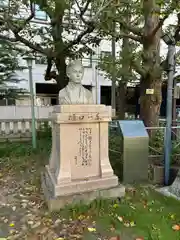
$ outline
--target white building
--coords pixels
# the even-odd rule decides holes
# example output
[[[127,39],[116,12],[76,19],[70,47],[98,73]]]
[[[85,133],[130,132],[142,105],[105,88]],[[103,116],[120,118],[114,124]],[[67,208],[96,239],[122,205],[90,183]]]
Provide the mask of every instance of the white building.
[[[98,56],[96,55],[92,55],[94,56],[87,56],[86,58],[82,59],[82,61],[84,68],[84,76],[82,82],[83,85],[90,89],[92,89],[93,96],[95,101],[99,101],[101,100],[96,97],[101,95],[101,90],[105,88],[106,90],[110,92],[111,90],[111,81],[105,78],[102,72],[99,71],[96,67],[98,63],[98,59],[97,61]],[[44,76],[46,68],[46,64],[42,61],[35,60],[33,63],[32,69],[34,88],[34,92],[37,98],[41,98],[41,104],[50,105],[55,103],[55,100],[57,96],[57,94],[58,88],[56,91],[56,81],[54,80],[46,81],[44,80]],[[28,69],[27,69],[17,73],[19,77],[28,80],[19,82],[18,87],[21,88],[26,89],[29,93],[29,73]],[[111,50],[110,46],[108,49],[108,44],[102,44],[101,50],[101,54],[108,54]],[[28,104],[30,103],[28,99],[23,97],[24,99],[17,100],[15,104]],[[23,65],[27,65],[25,61],[22,61]],[[56,93],[54,95],[52,91]],[[46,91],[49,90],[49,93]],[[98,91],[97,93],[97,89],[98,87]]]

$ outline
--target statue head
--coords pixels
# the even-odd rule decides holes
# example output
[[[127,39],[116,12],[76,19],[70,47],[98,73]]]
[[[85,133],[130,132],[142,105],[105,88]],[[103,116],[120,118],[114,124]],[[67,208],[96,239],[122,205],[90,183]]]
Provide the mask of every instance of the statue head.
[[[81,83],[83,76],[84,72],[84,68],[80,60],[76,60],[71,62],[67,65],[66,72],[66,73],[70,81],[76,83]]]

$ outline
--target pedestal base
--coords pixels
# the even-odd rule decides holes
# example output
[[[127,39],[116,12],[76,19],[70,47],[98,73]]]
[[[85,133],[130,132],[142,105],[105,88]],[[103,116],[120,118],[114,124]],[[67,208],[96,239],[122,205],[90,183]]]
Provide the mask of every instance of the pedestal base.
[[[97,198],[122,197],[125,193],[125,188],[119,185],[117,176],[115,176],[109,160],[108,129],[108,124],[111,119],[111,108],[104,105],[62,105],[60,106],[56,106],[52,114],[52,149],[49,164],[45,167],[45,171],[42,177],[42,185],[45,197],[47,201],[50,211],[58,210],[68,204],[77,203],[81,201],[87,203]]]
[[[56,182],[55,177],[55,175],[51,171],[48,165],[47,165],[45,169],[45,176],[46,184],[51,191],[54,197],[67,195],[72,194],[81,193],[100,189],[113,187],[118,185],[118,177],[113,174],[111,176],[103,177],[93,177],[85,179],[78,180],[72,181],[64,181]]]
[[[108,198],[106,199],[113,198],[120,198],[124,196],[125,194],[125,187],[122,185],[118,185],[114,187],[104,188],[93,190],[86,191],[79,193],[72,193],[67,195],[55,196],[53,194],[52,190],[47,182],[47,175],[44,173],[42,173],[41,178],[42,187],[46,203],[47,203],[49,211],[57,211],[69,204],[75,204],[82,203],[87,204],[94,200],[100,198],[98,199]]]

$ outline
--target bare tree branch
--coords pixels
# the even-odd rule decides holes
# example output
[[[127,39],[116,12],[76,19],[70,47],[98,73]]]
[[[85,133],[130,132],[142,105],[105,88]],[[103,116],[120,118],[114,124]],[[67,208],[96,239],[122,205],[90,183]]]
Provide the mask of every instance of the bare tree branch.
[[[82,9],[78,2],[78,0],[75,0],[76,3],[79,11],[81,13],[77,14],[76,12],[76,16],[81,20],[83,20],[81,21],[85,24],[89,24],[88,23],[84,18],[84,15],[88,9],[89,5],[91,2],[91,0],[87,0],[85,7]]]
[[[52,60],[52,58],[47,58],[47,66],[45,74],[45,80],[47,81],[52,79],[50,78],[54,78],[54,80],[56,76],[54,74],[54,77],[51,76]]]
[[[147,37],[150,38],[155,36],[158,31],[163,25],[164,21],[168,18],[169,15],[166,16],[162,19],[160,19],[157,25],[153,30]]]
[[[87,22],[86,21],[87,28],[77,36],[74,40],[70,41],[64,49],[64,51],[65,51],[75,45],[79,43],[85,35],[89,34],[94,31],[95,27],[96,29],[96,25],[97,23],[96,22],[99,16],[104,9],[109,6],[109,4],[114,0],[111,0],[109,1],[100,8],[95,15],[94,17],[93,15],[93,19]]]
[[[24,20],[23,24],[20,25],[22,26],[16,27],[16,33],[18,33],[23,30],[28,23],[34,18],[35,14],[34,3],[33,4],[31,0],[30,3],[30,9],[31,13],[28,18]]]
[[[103,29],[103,33],[106,33],[106,35],[110,35],[111,37],[115,38],[116,42],[117,41],[122,38],[124,37],[127,38],[131,39],[137,42],[141,43],[143,42],[143,38],[139,36],[136,36],[130,33],[129,34],[127,33],[119,32],[121,33],[114,32],[116,33],[108,31],[105,29]]]
[[[16,42],[20,42],[24,44],[28,47],[35,51],[36,51],[46,56],[49,56],[50,55],[50,51],[46,49],[43,49],[40,44],[34,44],[30,42],[24,38],[19,35],[18,33],[14,33],[15,37],[15,38],[10,37],[0,34],[0,39],[1,39],[11,42],[15,43]]]
[[[164,14],[166,15],[161,19],[160,19],[158,23],[153,30],[147,37],[151,37],[155,36],[155,35],[158,31],[163,25],[164,22],[174,10],[177,6],[179,3],[179,1],[175,0],[174,2],[173,0],[169,7]],[[179,17],[178,20],[179,22]]]
[[[91,0],[87,0],[87,1],[83,9],[81,7],[79,3],[78,4],[78,0],[75,0],[76,3],[79,11],[80,11],[80,17],[84,17],[83,16],[88,9],[89,5],[91,2]]]
[[[64,48],[64,52],[65,51],[75,45],[79,43],[85,35],[90,34],[95,29],[95,25],[94,23],[90,23],[92,24],[88,26],[85,31],[82,32],[77,36],[78,37],[73,40],[68,43],[70,44],[66,44],[68,45]]]
[[[140,43],[142,43],[142,38],[141,37],[130,34],[120,33],[116,38],[116,39],[123,38],[128,38]]]
[[[102,3],[102,5],[99,9],[95,15],[95,17],[94,15],[92,20],[94,23],[98,20],[100,13],[101,15],[102,10],[103,12],[104,10],[105,9],[111,4],[113,0],[108,1],[105,5],[104,3],[104,7]]]
[[[34,11],[32,1],[31,3],[31,13],[30,15],[24,22],[20,27],[15,25],[15,23],[11,17],[6,15],[2,16],[0,16],[0,23],[1,21],[2,25],[6,25],[10,31],[14,34],[15,38],[11,37],[7,36],[9,35],[0,34],[0,39],[3,39],[12,42],[20,42],[22,43],[33,50],[38,52],[46,56],[52,56],[49,54],[52,54],[50,50],[48,49],[43,49],[40,44],[34,43],[31,42],[20,35],[19,32],[23,30],[27,23],[28,24],[34,16]]]
[[[130,32],[131,32],[136,35],[142,37],[143,35],[143,29],[141,28],[135,27],[131,25],[128,23],[124,22],[121,18],[121,13],[119,9],[117,11],[119,12],[120,18],[121,19],[117,19],[116,22],[122,25],[122,27],[126,29]]]
[[[121,21],[118,21],[120,24],[130,32],[131,32],[136,35],[142,37],[143,33],[143,30],[140,28],[129,25],[124,22],[120,20]]]
[[[99,16],[103,10],[109,6],[113,0],[111,0],[106,3],[104,3],[104,0],[102,3],[99,9],[93,17],[92,19],[89,19],[89,21],[87,21],[84,19],[84,15],[85,13],[88,9],[88,7],[91,2],[91,0],[87,0],[85,7],[82,10],[78,2],[78,0],[75,0],[76,3],[78,7],[78,9],[80,12],[80,14],[76,14],[83,22],[84,23],[88,25],[92,23],[92,22],[94,23],[98,20]]]
[[[51,56],[51,51],[48,49],[43,49],[41,46],[41,44],[34,44],[30,42],[18,34],[14,33],[15,36],[17,40],[21,42],[27,46],[35,51],[36,51],[46,56]]]
[[[83,16],[88,9],[89,5],[91,1],[92,0],[87,0],[86,4],[83,10],[80,11],[80,16]],[[77,0],[76,1],[77,3]]]
[[[131,64],[135,71],[143,77],[144,77],[146,73],[144,69],[143,70],[143,66],[142,68],[139,63],[138,63],[133,59],[132,58]]]

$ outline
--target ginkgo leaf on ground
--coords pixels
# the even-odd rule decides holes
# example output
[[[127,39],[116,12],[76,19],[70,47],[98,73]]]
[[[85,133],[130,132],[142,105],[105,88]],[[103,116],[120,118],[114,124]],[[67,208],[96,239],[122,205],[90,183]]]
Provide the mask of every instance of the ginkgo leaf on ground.
[[[97,230],[94,228],[90,228],[89,226],[88,231],[91,232],[95,232]]]
[[[180,231],[180,225],[175,224],[175,225],[172,226],[172,229],[176,231]]]

